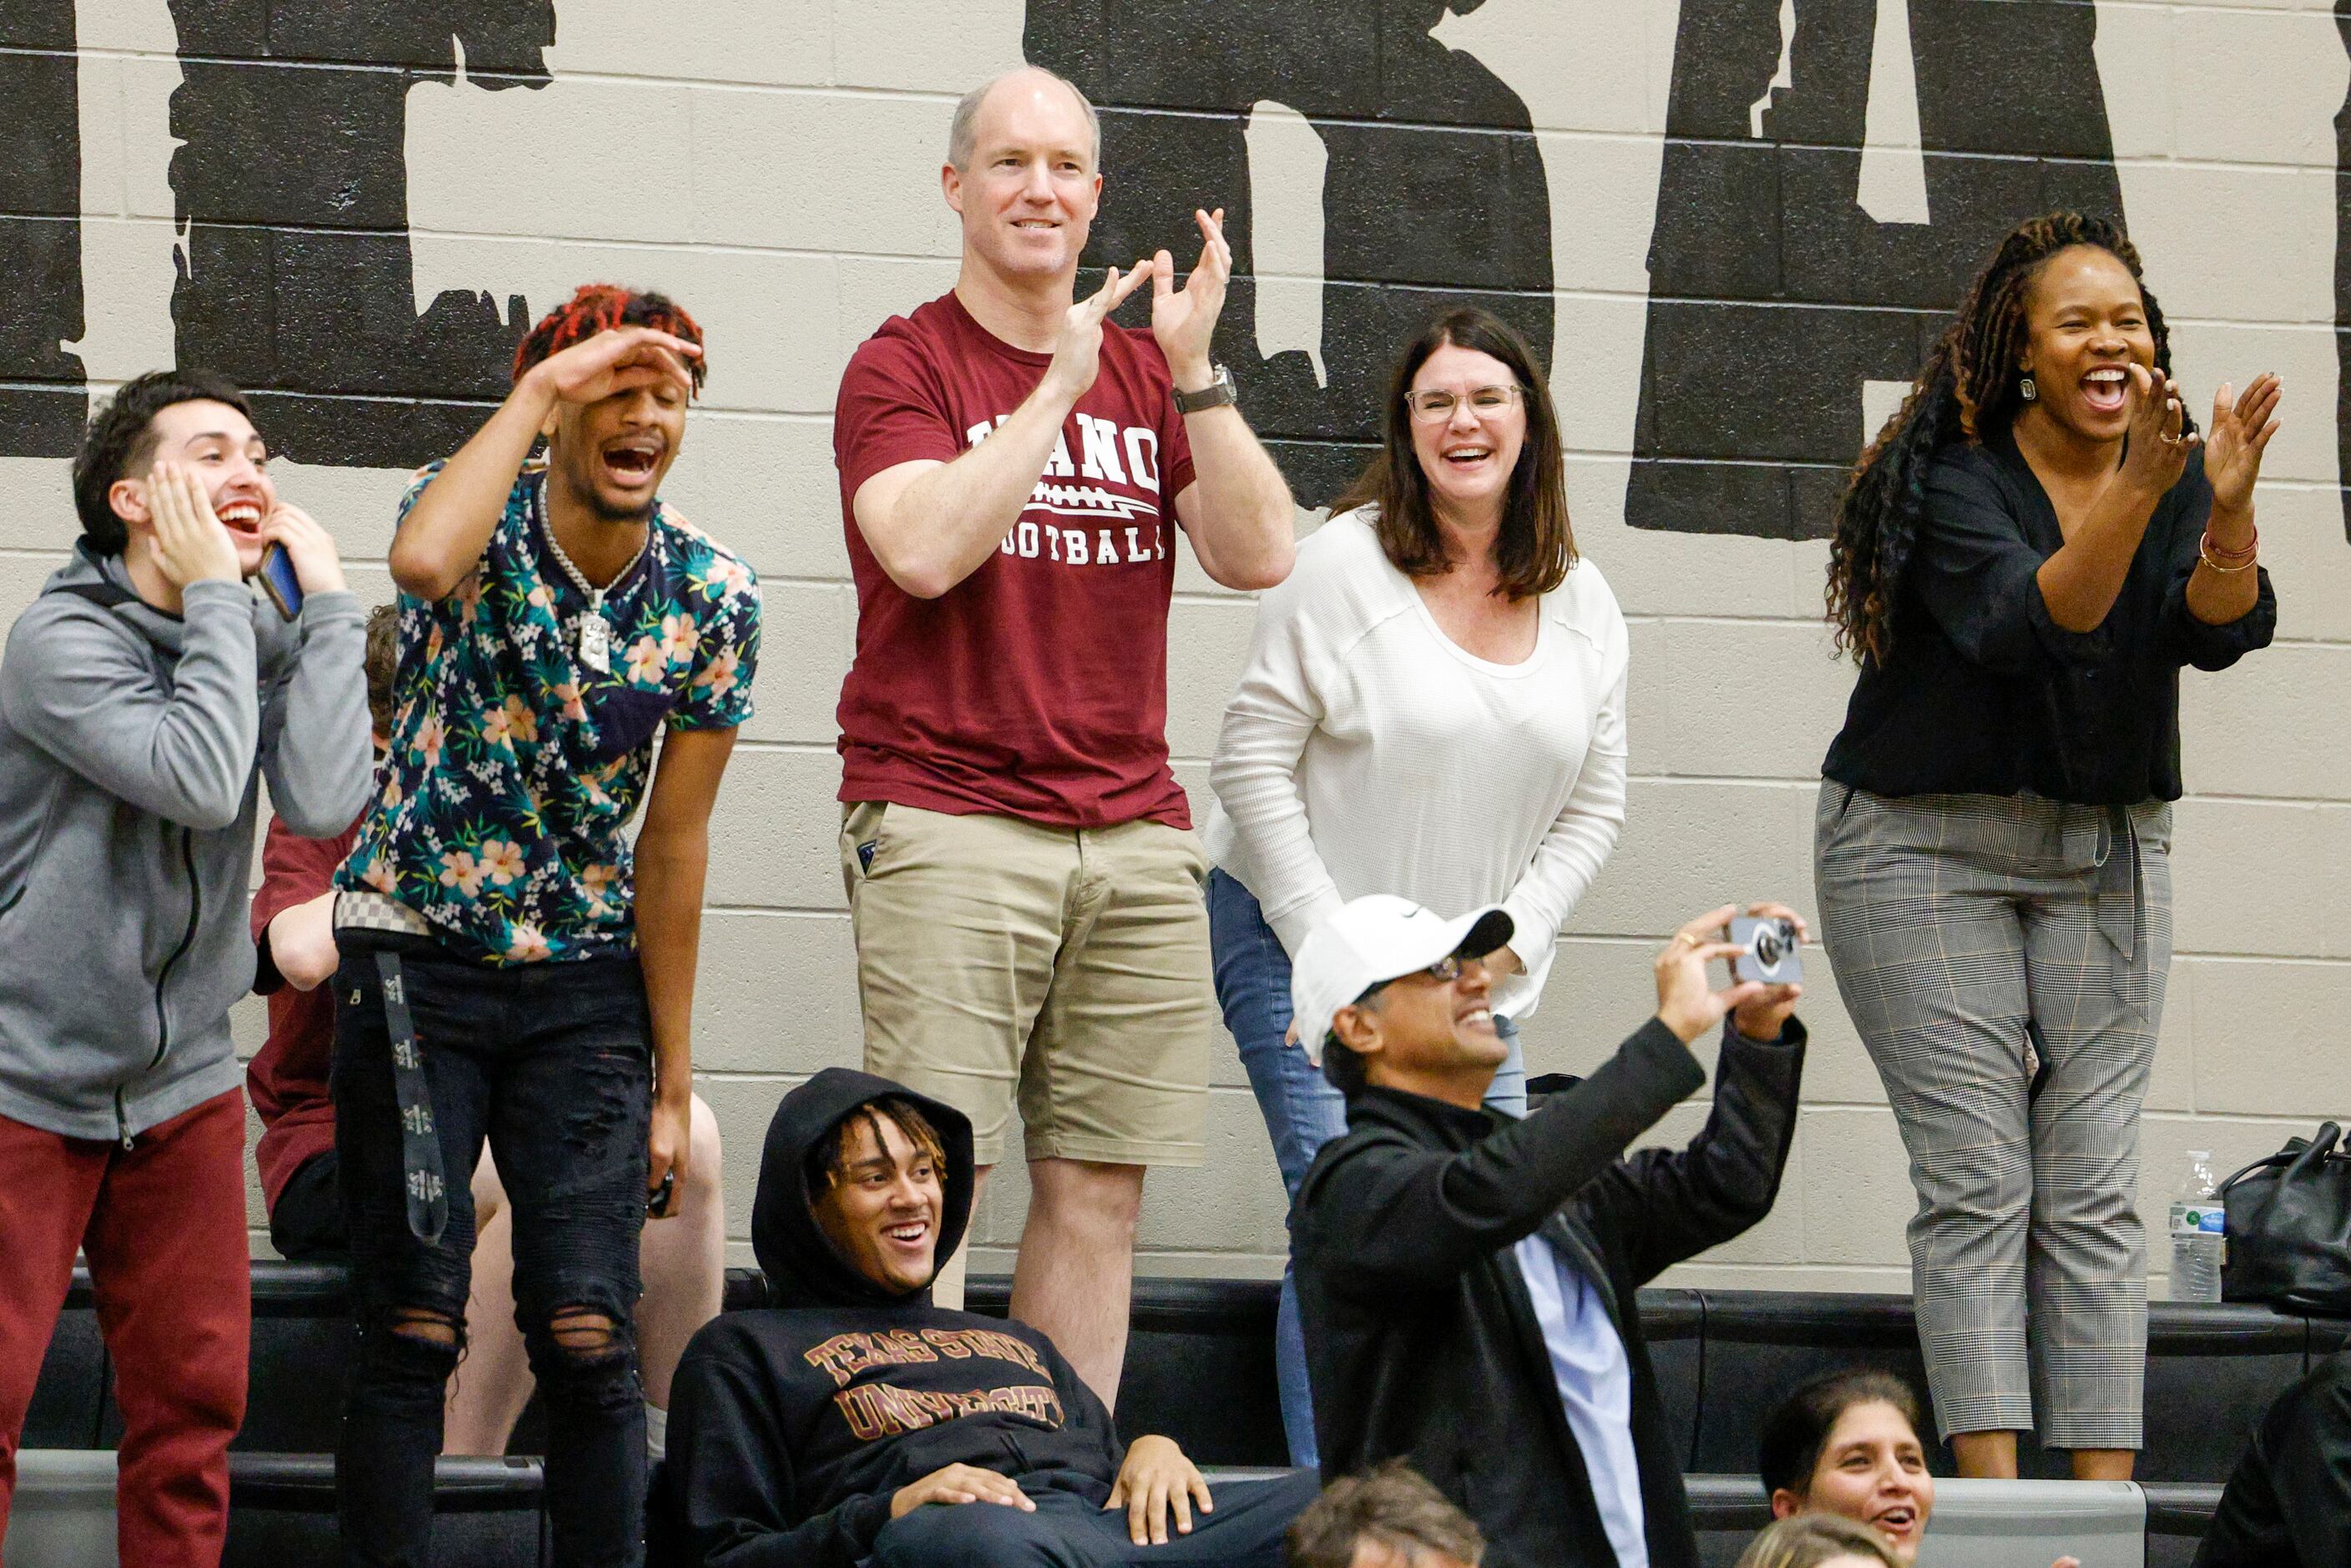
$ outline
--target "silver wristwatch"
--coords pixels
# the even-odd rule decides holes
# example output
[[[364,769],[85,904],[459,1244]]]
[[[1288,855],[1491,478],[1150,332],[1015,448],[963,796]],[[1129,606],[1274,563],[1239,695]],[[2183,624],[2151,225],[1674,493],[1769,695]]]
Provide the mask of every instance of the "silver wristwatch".
[[[1214,376],[1208,387],[1189,393],[1177,388],[1173,394],[1174,403],[1179,414],[1186,415],[1222,406],[1237,404],[1238,393],[1236,383],[1228,368],[1220,363],[1213,365]]]

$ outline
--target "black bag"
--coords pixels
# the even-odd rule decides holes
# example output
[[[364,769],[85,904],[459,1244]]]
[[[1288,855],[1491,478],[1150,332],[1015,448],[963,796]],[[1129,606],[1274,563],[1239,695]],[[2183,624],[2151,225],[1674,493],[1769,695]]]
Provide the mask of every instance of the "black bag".
[[[2339,1148],[2341,1132],[2337,1123],[2322,1124],[2314,1140],[2292,1139],[2280,1152],[2247,1166],[2228,1178],[2220,1186],[2226,1207],[2226,1248],[2222,1294],[2225,1301],[2256,1302],[2319,1315],[2351,1316],[2351,1155]]]

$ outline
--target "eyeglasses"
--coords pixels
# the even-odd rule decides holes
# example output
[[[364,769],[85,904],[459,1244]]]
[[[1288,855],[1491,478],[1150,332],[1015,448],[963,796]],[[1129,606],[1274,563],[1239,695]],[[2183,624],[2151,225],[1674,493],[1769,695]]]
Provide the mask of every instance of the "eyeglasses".
[[[1355,1000],[1356,1006],[1365,1002],[1386,987],[1416,975],[1425,975],[1439,983],[1449,983],[1458,978],[1463,969],[1463,961],[1458,955],[1448,955],[1425,968],[1375,983],[1365,989]]]
[[[1431,423],[1449,421],[1461,399],[1458,393],[1447,389],[1429,389],[1407,392],[1405,402],[1415,423]],[[1521,401],[1525,389],[1516,382],[1479,387],[1466,394],[1471,411],[1480,416],[1499,412]]]

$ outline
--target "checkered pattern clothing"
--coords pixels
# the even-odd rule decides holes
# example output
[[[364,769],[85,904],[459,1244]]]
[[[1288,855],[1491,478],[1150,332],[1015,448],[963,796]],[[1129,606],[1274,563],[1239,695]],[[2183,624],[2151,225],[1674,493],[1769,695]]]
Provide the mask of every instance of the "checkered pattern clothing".
[[[2030,796],[1931,795],[1887,799],[1824,780],[1816,821],[1816,884],[1824,941],[1844,1000],[1884,1082],[1907,1147],[1920,1206],[1908,1228],[1919,1333],[1941,1433],[2038,1429],[2044,1445],[2066,1448],[2139,1448],[2146,1335],[2146,1242],[2136,1203],[2140,1109],[2158,1034],[2171,952],[2168,804],[2085,807]]]

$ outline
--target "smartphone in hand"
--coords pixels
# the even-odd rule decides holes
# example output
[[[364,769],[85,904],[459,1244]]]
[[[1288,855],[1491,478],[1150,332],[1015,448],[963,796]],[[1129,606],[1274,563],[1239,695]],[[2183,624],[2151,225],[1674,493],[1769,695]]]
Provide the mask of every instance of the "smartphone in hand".
[[[257,575],[263,590],[284,620],[290,621],[299,613],[305,597],[291,559],[282,544],[272,542],[265,551]]]

